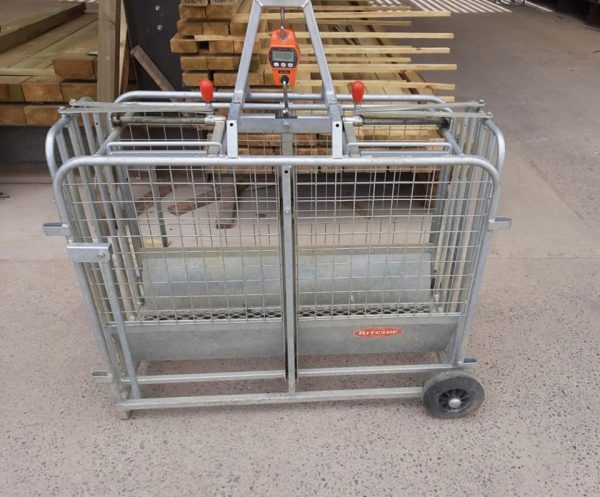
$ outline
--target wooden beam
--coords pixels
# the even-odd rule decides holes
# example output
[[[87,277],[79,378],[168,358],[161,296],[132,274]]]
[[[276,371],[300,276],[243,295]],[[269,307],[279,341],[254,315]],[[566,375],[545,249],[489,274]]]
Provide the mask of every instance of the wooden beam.
[[[0,66],[5,68],[13,66],[26,67],[37,67],[30,65],[30,61],[35,57],[39,57],[40,54],[48,52],[55,52],[55,47],[62,47],[58,53],[53,53],[52,57],[63,55],[66,49],[62,44],[63,40],[76,36],[88,27],[94,30],[95,34],[96,28],[91,28],[97,21],[97,15],[86,14],[53,29],[4,53],[0,54]]]
[[[420,55],[429,54],[446,54],[450,53],[449,47],[422,47],[400,46],[361,45],[359,49],[354,45],[344,46],[324,45],[324,50],[326,55],[335,54],[339,54],[354,55],[358,53],[363,54],[416,54]],[[302,54],[309,55],[314,53],[312,45],[300,43],[300,46]]]
[[[391,73],[398,73],[408,71],[456,71],[456,64],[367,64],[343,64],[329,63],[329,70],[334,73],[345,72],[364,72]],[[319,71],[319,64],[303,64],[304,69],[315,71]],[[260,66],[265,73],[271,74],[271,66],[265,64]]]
[[[364,12],[345,12],[341,17],[339,12],[319,12],[315,14],[317,20],[326,19],[337,19],[343,24],[346,19],[373,19],[396,18],[419,18],[446,17],[450,16],[450,11],[437,11],[433,12],[427,11],[390,11]],[[305,20],[303,13],[286,13],[286,21]],[[280,19],[280,13],[267,13],[261,15],[261,20],[271,21]],[[247,22],[249,18],[249,14],[237,14],[232,17],[232,22]]]
[[[0,53],[4,52],[44,33],[70,20],[83,15],[86,6],[82,3],[80,4],[59,5],[41,9],[43,11],[35,15],[2,24],[0,32]]]
[[[347,32],[321,32],[322,39],[410,39],[453,39],[453,33],[440,33],[394,32]],[[193,37],[198,42],[225,41],[234,42],[238,41],[243,43],[245,37],[240,37],[217,35],[197,35]],[[295,32],[296,39],[310,39],[310,34],[307,32]],[[271,38],[271,33],[257,33],[257,40],[267,40]]]
[[[51,67],[47,68],[37,69],[39,68],[31,68],[9,67],[0,67],[0,76],[47,76],[54,75],[54,71]]]
[[[118,96],[119,84],[119,49],[120,45],[119,40],[120,30],[121,0],[103,0],[99,2],[98,33],[98,60],[97,65],[98,79],[98,86],[97,95],[99,101],[112,102]]]
[[[168,80],[142,48],[142,47],[138,45],[131,50],[130,54],[142,67],[162,91],[174,91],[174,88]]]
[[[55,74],[69,80],[89,80],[91,81],[96,79],[96,56],[84,54],[80,55],[66,55],[52,60],[53,69]]]
[[[409,89],[413,88],[416,89],[429,88],[433,89],[451,91],[455,90],[455,84],[451,83],[433,83],[420,81],[390,80],[378,80],[364,79],[363,81],[368,93],[370,84],[383,85],[386,87],[394,89],[404,88]],[[333,82],[346,85],[350,84],[356,80],[349,79],[337,79]]]
[[[26,117],[24,111],[24,104],[0,104],[0,125],[17,125],[26,124]]]
[[[0,101],[5,102],[20,102],[24,101],[24,97],[21,85],[28,77],[26,76],[0,76]]]
[[[63,102],[63,95],[61,89],[62,78],[58,76],[54,75],[52,76],[36,76],[29,78],[21,85],[26,102]]]

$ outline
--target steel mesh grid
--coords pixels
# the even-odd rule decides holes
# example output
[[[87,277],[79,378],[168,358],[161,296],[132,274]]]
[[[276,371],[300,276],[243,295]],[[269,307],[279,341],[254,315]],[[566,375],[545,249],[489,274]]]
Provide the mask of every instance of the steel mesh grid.
[[[71,175],[63,190],[69,201],[73,226],[80,227],[75,234],[80,241],[109,241],[113,248],[114,277],[118,285],[120,301],[127,320],[164,320],[165,315],[181,316],[191,310],[204,309],[201,320],[214,311],[215,319],[239,319],[242,308],[247,318],[256,318],[259,309],[263,319],[277,317],[272,308],[281,306],[279,244],[279,185],[277,171],[260,172],[260,167],[234,172],[220,168],[160,167],[154,169],[97,167],[92,178],[79,174]],[[89,277],[97,308],[104,322],[111,322],[111,317],[99,272],[89,264]],[[120,170],[120,180],[116,178],[114,169]]]
[[[217,168],[167,167],[148,169],[98,167],[68,175],[65,190],[75,234],[80,241],[110,241],[114,249],[114,271],[123,310],[130,321],[200,320],[281,319],[279,185],[277,168],[256,166],[235,172]],[[314,291],[306,292],[299,285],[299,319],[331,318],[347,316],[461,312],[472,284],[471,279],[492,184],[478,168],[464,167],[418,169],[362,171],[341,167],[326,170],[296,167],[295,201],[298,250],[309,254],[317,248],[329,247],[329,260],[312,263]],[[191,150],[188,144],[178,148],[177,141],[211,140],[212,127],[181,125],[163,126],[124,126],[114,138],[113,143],[136,142],[126,151],[155,153]],[[60,156],[85,154],[101,144],[111,132],[106,118],[83,115],[84,135],[76,123],[67,127]],[[368,267],[382,271],[384,286],[378,287],[373,277],[365,279],[369,287],[357,297],[353,289],[322,288],[315,280],[352,281],[352,270],[349,275],[340,274],[340,269],[353,266],[343,261],[362,250]],[[495,137],[476,120],[458,120],[454,130],[461,146],[478,155],[496,157]],[[198,285],[190,271],[189,260],[208,255],[206,250],[216,250],[219,261],[242,260],[240,271],[256,271],[252,276],[241,278],[220,273],[218,278],[201,277]],[[428,130],[435,141],[441,140],[435,125],[407,126],[375,126],[358,128],[358,140],[409,140]],[[240,153],[244,155],[279,155],[283,150],[281,135],[240,135]],[[328,155],[331,141],[328,135],[295,135],[291,145],[295,155]],[[87,272],[98,309],[106,323],[112,320],[99,272],[94,265],[88,265]],[[154,270],[163,267],[164,273],[149,277],[143,261],[151,255],[155,258]],[[409,248],[413,258],[392,262],[389,254],[404,254]],[[148,288],[162,288],[166,295],[148,295]],[[385,286],[396,284],[404,290],[403,297]],[[224,286],[208,291],[209,284],[226,281]],[[396,267],[396,274],[386,274],[385,266]],[[322,279],[313,275],[324,268],[327,276]],[[300,260],[298,282],[304,282]],[[192,273],[207,263],[192,265]],[[223,209],[236,215],[223,216]],[[122,150],[121,146],[113,146],[112,152]],[[415,267],[416,275],[406,276]]]
[[[469,166],[456,166],[449,173],[439,168],[380,168],[365,170],[337,167],[311,174],[296,174],[295,207],[298,251],[309,249],[317,253],[325,251],[329,257],[316,260],[297,258],[298,299],[301,305],[312,299],[313,314],[303,312],[302,317],[320,318],[338,316],[340,304],[346,305],[347,316],[355,316],[362,306],[363,315],[389,315],[390,308],[398,307],[404,315],[409,308],[414,313],[454,313],[461,312],[473,282],[474,270],[489,200],[489,179],[476,168]],[[323,313],[323,301],[329,301],[330,313]]]
[[[70,199],[71,213],[81,241],[110,241],[113,247],[114,273],[123,310],[129,320],[281,319],[281,297],[279,180],[276,169],[266,171],[259,166],[234,172],[218,168],[164,167],[152,170],[127,168],[125,175],[116,175],[113,168],[96,168],[92,179],[74,173],[64,188]],[[295,174],[294,207],[296,225],[298,314],[300,319],[427,313],[460,313],[470,290],[489,196],[489,179],[477,168],[460,165],[445,176],[441,168],[383,168],[369,171],[340,167],[308,173],[300,171]],[[89,264],[88,274],[98,310],[106,323],[112,320],[98,269]]]

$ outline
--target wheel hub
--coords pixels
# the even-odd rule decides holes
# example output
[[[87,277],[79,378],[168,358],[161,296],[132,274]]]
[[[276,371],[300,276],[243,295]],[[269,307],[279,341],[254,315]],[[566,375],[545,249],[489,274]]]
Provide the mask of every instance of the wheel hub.
[[[453,409],[459,409],[462,404],[462,403],[461,399],[457,397],[452,397],[454,398],[449,399],[448,404],[449,407]]]

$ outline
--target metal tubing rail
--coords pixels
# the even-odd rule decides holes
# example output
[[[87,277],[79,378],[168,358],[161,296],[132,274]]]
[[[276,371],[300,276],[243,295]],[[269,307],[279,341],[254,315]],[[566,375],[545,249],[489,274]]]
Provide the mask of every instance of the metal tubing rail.
[[[423,147],[442,148],[450,150],[452,147],[450,143],[446,142],[439,142],[429,141],[431,142],[421,141],[371,141],[365,140],[363,141],[348,142],[346,145],[347,148],[354,147],[362,148],[363,147],[388,147],[392,148],[415,147]]]
[[[499,173],[495,167],[483,158],[471,156],[447,156],[431,158],[423,157],[388,157],[384,158],[370,157],[334,159],[329,157],[292,157],[254,156],[250,158],[241,157],[237,158],[205,157],[121,157],[117,158],[93,156],[71,158],[59,168],[53,180],[53,190],[62,224],[68,224],[68,213],[66,201],[62,194],[62,184],[65,177],[69,172],[81,167],[108,166],[122,167],[127,165],[138,168],[149,169],[161,166],[185,166],[234,167],[253,166],[259,163],[264,166],[299,166],[326,167],[336,166],[361,167],[369,167],[388,166],[397,167],[406,166],[427,168],[433,165],[444,166],[472,165],[483,169],[489,174],[494,185],[493,204],[490,210],[490,219],[495,215],[500,186]]]
[[[381,375],[396,374],[415,374],[450,371],[456,369],[454,365],[447,363],[434,363],[430,364],[417,364],[374,366],[342,367],[310,368],[298,368],[298,378],[316,378],[341,376]],[[223,372],[207,373],[172,374],[152,375],[138,375],[137,380],[140,385],[148,385],[213,382],[218,381],[230,381],[271,380],[285,379],[286,375],[284,370],[266,370],[260,371]],[[112,379],[106,371],[96,371],[92,373],[93,379],[100,383],[109,383]],[[469,369],[476,367],[477,361],[463,363],[462,368]],[[129,378],[124,378],[120,381],[127,385],[131,384]]]
[[[131,410],[173,408],[203,407],[233,405],[257,405],[291,403],[301,403],[325,401],[352,400],[373,400],[411,398],[417,398],[422,395],[423,387],[404,387],[402,388],[387,388],[317,391],[311,391],[275,393],[225,395],[180,397],[146,398],[121,401],[116,407],[126,411]]]
[[[198,147],[207,147],[214,146],[219,148],[220,152],[222,148],[222,143],[214,141],[196,140],[195,141],[189,140],[180,141],[172,140],[165,140],[143,141],[133,140],[131,141],[115,141],[107,143],[107,152],[116,147],[123,147],[127,148],[136,147],[191,147],[191,146]]]
[[[122,94],[115,100],[115,104],[129,101],[135,99],[158,99],[162,100],[181,99],[202,99],[200,93],[196,91],[145,91],[139,90]],[[434,95],[410,94],[387,95],[377,94],[364,94],[364,102],[377,101],[399,101],[416,102],[420,101],[444,104],[446,103],[442,98]],[[266,100],[279,100],[283,99],[283,92],[262,92],[252,93],[252,91],[246,99],[247,102]],[[322,100],[322,95],[319,93],[289,93],[287,97],[291,100]],[[214,100],[230,100],[233,96],[233,92],[214,92]],[[340,101],[352,101],[352,94],[338,94],[336,98]]]

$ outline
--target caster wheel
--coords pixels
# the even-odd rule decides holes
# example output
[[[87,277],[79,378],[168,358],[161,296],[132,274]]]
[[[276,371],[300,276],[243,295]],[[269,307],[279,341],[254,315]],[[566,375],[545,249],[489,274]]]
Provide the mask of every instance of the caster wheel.
[[[462,372],[455,371],[439,374],[429,379],[423,386],[423,404],[429,414],[434,417],[446,419],[460,418],[471,414],[479,408],[484,399],[484,390],[480,383],[470,374]]]

